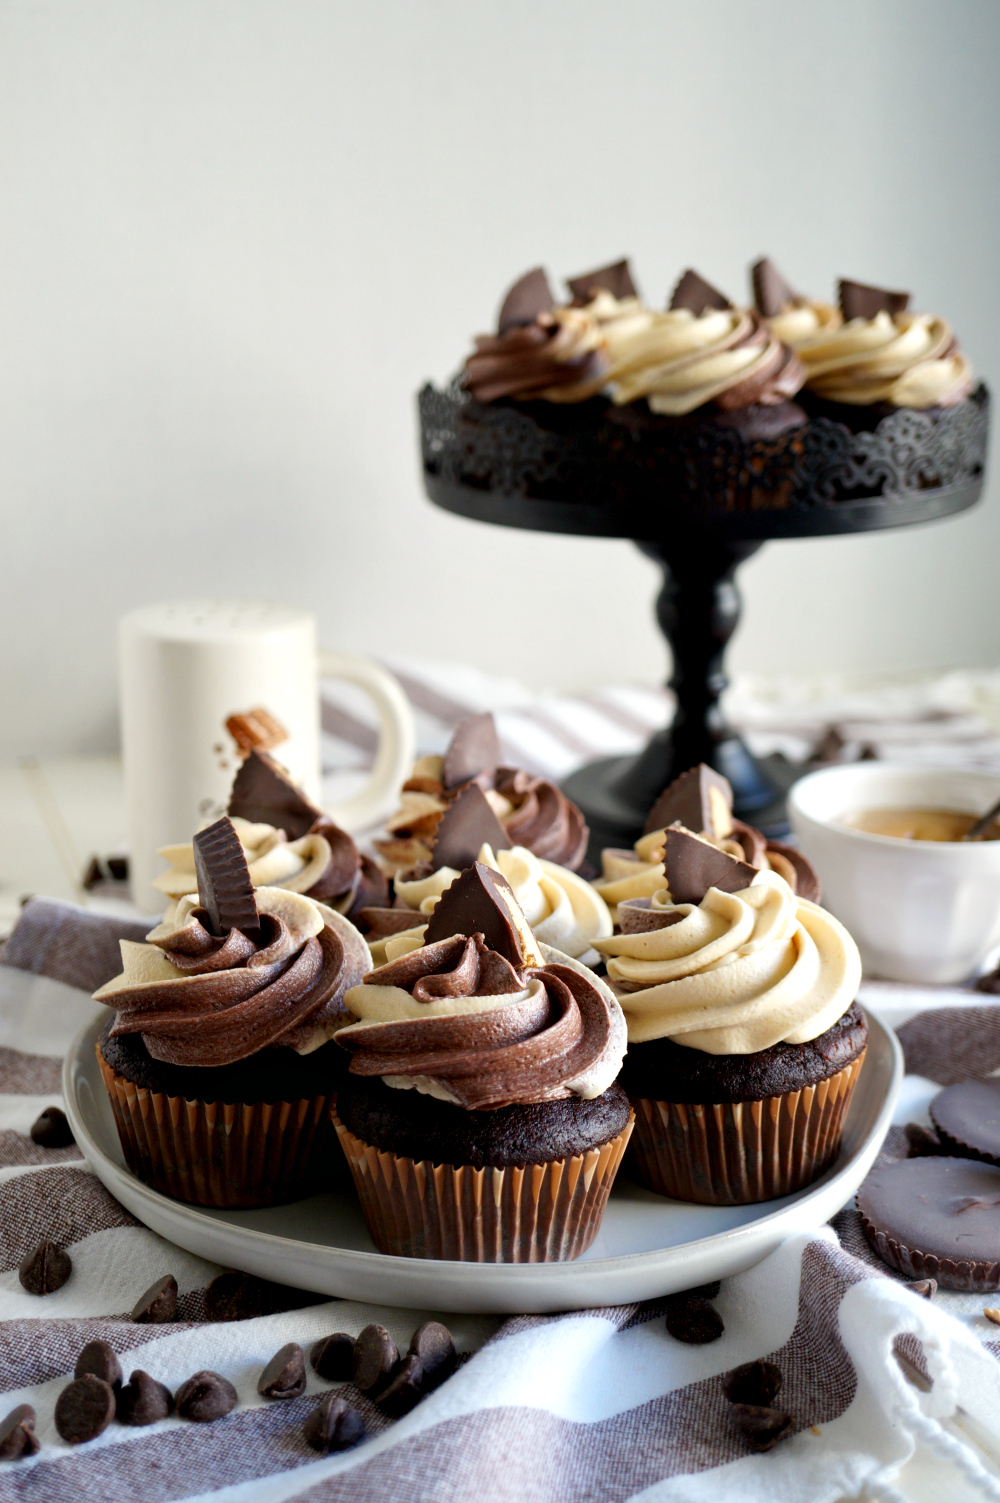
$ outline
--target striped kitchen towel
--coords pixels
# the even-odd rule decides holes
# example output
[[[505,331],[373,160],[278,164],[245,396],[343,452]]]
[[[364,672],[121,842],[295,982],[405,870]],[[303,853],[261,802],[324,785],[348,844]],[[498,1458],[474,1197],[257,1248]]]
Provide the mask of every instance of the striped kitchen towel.
[[[725,1281],[714,1303],[726,1329],[711,1345],[687,1346],[666,1332],[664,1300],[557,1316],[498,1319],[379,1307],[268,1290],[260,1311],[221,1323],[206,1306],[206,1289],[222,1270],[147,1231],[106,1192],[74,1148],[40,1148],[28,1132],[40,1110],[59,1101],[61,1056],[92,1005],[72,987],[74,935],[79,937],[79,980],[88,990],[116,968],[111,942],[122,928],[69,906],[29,903],[0,965],[0,1419],[22,1402],[35,1408],[41,1449],[34,1456],[0,1463],[0,1503],[62,1503],[212,1499],[214,1503],[275,1503],[289,1498],[360,1503],[542,1503],[741,1499],[817,1503],[858,1496],[899,1499],[893,1480],[916,1446],[971,1496],[1000,1497],[988,1449],[1000,1443],[1000,1333],[982,1317],[983,1298],[941,1293],[932,1302],[919,1298],[872,1257],[852,1209],[818,1232],[795,1235],[758,1267]],[[348,1383],[339,1390],[364,1416],[368,1437],[352,1451],[320,1459],[303,1439],[303,1423],[328,1385],[310,1371],[306,1395],[275,1404],[257,1394],[259,1372],[279,1347],[380,1321],[403,1348],[417,1324],[435,1314],[450,1326],[464,1359],[454,1375],[407,1416],[393,1423]],[[219,1372],[237,1388],[238,1406],[211,1426],[172,1417],[140,1429],[112,1423],[97,1439],[73,1448],[56,1435],[52,1411],[83,1344],[99,1336],[118,1352],[126,1375],[140,1366],[173,1390],[200,1368]],[[883,987],[868,988],[865,1000],[898,1022],[911,1057],[904,1116],[919,1118],[938,1082],[973,1056],[980,1071],[1000,1067],[1000,1007],[975,1004],[969,993],[942,995]],[[726,1371],[758,1357],[777,1363],[785,1379],[776,1403],[793,1418],[792,1435],[766,1454],[755,1454],[734,1424],[721,1382]],[[74,1263],[68,1283],[45,1298],[25,1292],[16,1274],[20,1259],[46,1237],[65,1245]],[[179,1283],[178,1320],[167,1326],[135,1324],[126,1314],[142,1290],[167,1272]],[[903,1132],[896,1128],[888,1151],[902,1152]]]

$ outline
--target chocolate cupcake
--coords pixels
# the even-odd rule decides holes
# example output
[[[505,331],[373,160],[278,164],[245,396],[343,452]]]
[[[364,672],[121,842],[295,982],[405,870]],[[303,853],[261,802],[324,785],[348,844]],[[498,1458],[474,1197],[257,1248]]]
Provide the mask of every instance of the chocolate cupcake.
[[[343,1069],[343,1054],[329,1041],[345,1021],[344,995],[371,967],[365,940],[345,917],[307,896],[272,887],[253,888],[233,823],[226,817],[194,837],[198,893],[180,898],[171,917],[151,931],[143,945],[122,940],[123,972],[94,995],[116,1013],[98,1043],[98,1059],[129,1168],[152,1187],[183,1200],[217,1207],[245,1207],[289,1200],[310,1192],[332,1169],[329,1113]]]
[[[234,779],[227,811],[241,844],[253,887],[275,887],[304,894],[354,920],[362,907],[387,901],[388,879],[371,857],[361,853],[348,833],[342,829],[295,784],[283,766],[266,751],[251,748]],[[169,863],[169,869],[154,880],[154,885],[174,902],[197,891],[194,850],[190,843],[162,848],[158,853]]]
[[[502,753],[492,714],[470,715],[456,727],[444,756],[420,757],[402,790],[401,809],[385,822],[389,838],[373,842],[392,872],[410,872],[430,862],[436,828],[446,808],[473,783],[480,788],[506,834],[508,846],[523,846],[541,860],[575,871],[584,862],[589,832],[581,812],[551,780],[533,775],[525,770],[502,765]]]
[[[890,1163],[873,1169],[857,1194],[857,1206],[866,1235],[881,1259],[908,1279],[935,1278],[942,1287],[976,1293],[991,1293],[1000,1288],[1000,1168],[965,1158],[925,1157]]]
[[[358,921],[365,929],[376,965],[386,960],[385,939],[402,932],[418,937],[440,898],[459,874],[477,860],[501,873],[512,887],[520,908],[537,939],[592,967],[601,961],[593,946],[594,939],[612,934],[612,919],[605,903],[590,883],[568,868],[535,856],[527,847],[514,844],[477,782],[467,783],[443,811],[429,838],[430,858],[408,871],[398,871],[394,879],[394,905],[387,908],[369,906],[359,910]]]
[[[607,958],[607,976],[628,1021],[629,1049],[621,1079],[637,1115],[632,1159],[644,1183],[662,1195],[709,1204],[753,1203],[797,1191],[822,1174],[837,1156],[847,1108],[864,1059],[868,1027],[854,1000],[862,969],[856,946],[837,919],[794,893],[776,872],[756,869],[677,825],[665,830],[659,890],[651,896],[621,899],[617,910],[621,933],[595,945]]]
[[[430,917],[422,942],[406,936],[386,941],[390,958],[344,998],[358,1020],[335,1035],[350,1057],[350,1075],[339,1093],[334,1118],[372,1238],[381,1251],[407,1256],[491,1262],[570,1260],[585,1250],[596,1234],[633,1123],[627,1097],[615,1082],[626,1046],[625,1020],[611,991],[579,963],[537,943],[502,875],[477,862],[448,887]]]
[[[719,849],[759,870],[771,870],[784,879],[795,895],[817,904],[822,896],[818,874],[805,856],[795,848],[768,839],[762,832],[733,817],[733,792],[728,780],[703,763],[678,776],[657,799],[646,821],[646,831],[631,851],[608,848],[602,854],[603,876],[594,883],[616,917],[618,903],[631,898],[652,897],[662,886],[662,849],[666,828],[676,823],[708,840]]]

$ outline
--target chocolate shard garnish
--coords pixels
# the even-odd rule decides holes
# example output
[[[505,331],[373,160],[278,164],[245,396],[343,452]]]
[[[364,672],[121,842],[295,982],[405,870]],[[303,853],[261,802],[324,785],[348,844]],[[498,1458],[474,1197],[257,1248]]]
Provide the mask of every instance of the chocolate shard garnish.
[[[194,857],[200,903],[207,913],[211,932],[218,937],[224,935],[237,928],[254,941],[260,937],[260,922],[253,889],[244,852],[230,818],[225,816],[195,835],[193,843]]]
[[[707,834],[713,838],[725,838],[732,829],[733,791],[728,781],[702,762],[679,776],[660,794],[647,819],[644,834],[678,823],[691,831]]]
[[[323,813],[294,782],[284,767],[265,751],[255,748],[250,751],[234,778],[227,812],[232,817],[240,817],[255,823],[265,823],[284,830],[290,840],[297,840],[306,834]]]
[[[481,933],[488,948],[505,958],[517,969],[544,963],[511,887],[502,875],[477,861],[458,876],[442,895],[432,913],[424,935],[425,946],[456,935],[470,936]]]
[[[749,887],[758,873],[754,868],[719,850],[685,830],[671,828],[666,831],[664,865],[666,881],[673,903],[700,904],[708,890],[713,887],[730,894]]]
[[[540,266],[523,275],[507,292],[498,317],[498,331],[501,335],[510,329],[534,323],[539,314],[553,311],[554,301],[545,271]]]
[[[487,844],[495,851],[510,848],[512,843],[478,784],[470,782],[446,808],[436,827],[431,853],[432,869],[436,871],[446,866],[461,871],[473,864],[478,858],[483,844]]]
[[[751,274],[756,308],[763,317],[773,317],[781,313],[783,309],[794,303],[799,297],[781,275],[770,258],[764,257],[753,266]]]
[[[468,716],[456,727],[444,756],[442,770],[442,781],[446,789],[457,787],[484,772],[492,772],[501,760],[502,753],[493,715],[487,712]]]
[[[732,302],[690,268],[682,276],[675,288],[669,306],[670,311],[687,310],[698,316],[710,309],[724,310],[732,308]]]
[[[884,311],[893,316],[907,309],[911,294],[891,291],[841,278],[838,284],[841,313],[846,322],[856,318],[869,320],[875,318],[878,313]]]
[[[575,304],[582,306],[590,302],[597,291],[606,290],[619,300],[638,296],[631,276],[628,259],[622,260],[566,280]]]

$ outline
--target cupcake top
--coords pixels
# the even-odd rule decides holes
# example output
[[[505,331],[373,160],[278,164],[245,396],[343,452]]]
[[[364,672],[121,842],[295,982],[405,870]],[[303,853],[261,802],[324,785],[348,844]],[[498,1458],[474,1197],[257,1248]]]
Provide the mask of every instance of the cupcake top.
[[[651,897],[621,900],[617,909],[622,933],[595,943],[607,960],[607,975],[627,1017],[630,1043],[663,1038],[712,1054],[750,1054],[781,1042],[804,1043],[820,1036],[842,1016],[853,1000],[862,975],[857,947],[843,926],[820,906],[794,895],[785,880],[772,871],[759,871],[676,825],[665,831],[660,886]]]
[[[422,940],[402,935],[385,942],[389,960],[346,993],[346,1005],[359,1021],[339,1030],[336,1041],[351,1053],[351,1074],[381,1077],[390,1087],[413,1089],[474,1111],[602,1095],[619,1073],[626,1046],[625,1019],[612,991],[576,961],[538,943],[502,874],[477,862],[452,883],[435,907]]]
[[[476,336],[475,353],[467,358],[463,382],[478,401],[489,402],[501,397],[558,399],[561,389],[597,378],[603,368],[598,327],[585,311],[574,307],[556,308],[544,269],[538,267],[524,275],[507,293],[499,313],[497,334]]]
[[[520,769],[502,765],[502,754],[492,714],[470,715],[456,727],[444,756],[421,756],[402,790],[401,809],[385,822],[389,838],[373,842],[387,865],[399,873],[433,861],[436,831],[445,809],[473,782],[481,789],[503,832],[498,840],[483,834],[473,853],[488,839],[494,850],[503,845],[523,846],[538,858],[574,870],[584,861],[589,832],[581,812],[552,781]]]
[[[728,780],[703,763],[680,775],[658,798],[648,816],[645,833],[635,844],[633,850],[609,848],[602,852],[603,876],[594,883],[617,921],[618,903],[637,898],[650,898],[662,887],[664,835],[668,826],[678,824],[710,841],[715,847],[761,871],[774,871],[785,880],[795,895],[819,903],[821,891],[818,875],[809,860],[793,847],[766,839],[761,831],[732,817],[733,792]]]
[[[753,268],[757,304],[775,335],[793,347],[804,368],[807,388],[830,400],[851,405],[868,405],[881,402],[917,409],[954,405],[972,390],[972,367],[960,349],[950,325],[938,315],[909,311],[910,295],[848,280],[839,281],[839,309],[796,296],[770,262],[765,260]]]
[[[139,1033],[152,1058],[174,1065],[210,1068],[232,1064],[268,1048],[289,1047],[305,1055],[329,1040],[345,1020],[344,995],[371,967],[370,957],[362,936],[345,917],[303,894],[269,886],[253,887],[240,841],[232,821],[225,817],[194,837],[197,894],[181,896],[171,917],[152,930],[143,944],[121,940],[123,972],[93,995],[117,1011],[111,1037]]]
[[[264,750],[251,749],[235,778],[227,811],[243,850],[253,886],[281,888],[306,895],[345,914],[365,903],[381,902],[387,894],[387,882],[373,861],[359,852],[351,836],[338,826],[297,787],[280,764]],[[174,901],[197,892],[194,846],[190,843],[161,848],[158,853],[169,863],[169,869],[154,880],[154,886]]]

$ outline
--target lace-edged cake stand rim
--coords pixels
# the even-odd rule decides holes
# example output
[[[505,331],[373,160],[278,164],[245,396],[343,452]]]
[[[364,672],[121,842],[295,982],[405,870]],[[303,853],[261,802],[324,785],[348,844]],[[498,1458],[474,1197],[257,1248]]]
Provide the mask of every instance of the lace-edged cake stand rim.
[[[709,529],[718,539],[753,540],[859,532],[935,520],[970,508],[981,494],[986,460],[990,398],[985,384],[954,407],[923,412],[905,408],[886,413],[867,431],[855,431],[828,415],[814,415],[774,437],[748,437],[738,428],[714,422],[624,418],[600,398],[575,409],[540,404],[479,404],[454,383],[441,391],[427,384],[418,396],[424,482],[428,497],[440,507],[468,518],[532,530],[661,542],[668,528]]]

